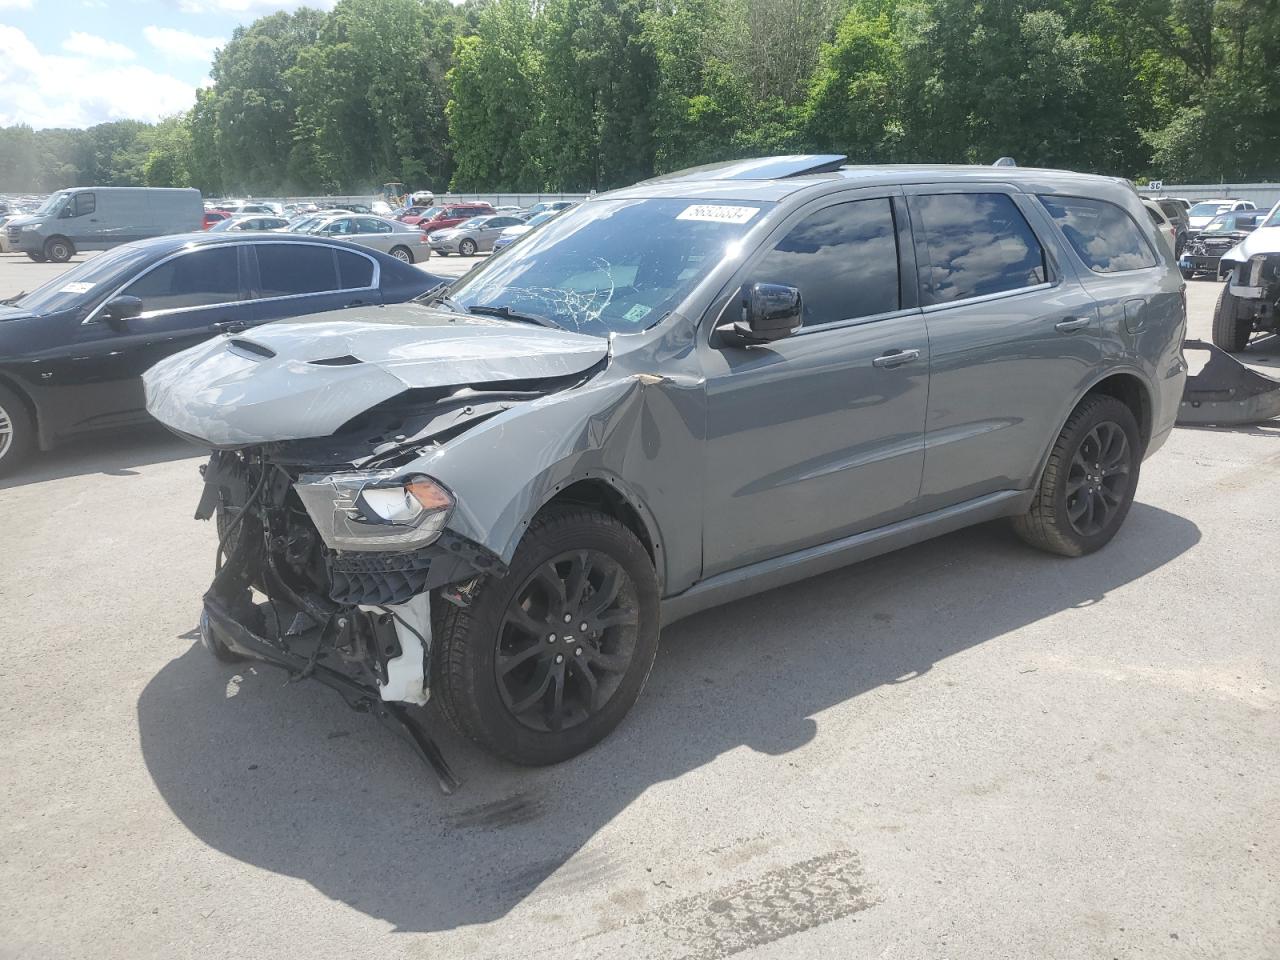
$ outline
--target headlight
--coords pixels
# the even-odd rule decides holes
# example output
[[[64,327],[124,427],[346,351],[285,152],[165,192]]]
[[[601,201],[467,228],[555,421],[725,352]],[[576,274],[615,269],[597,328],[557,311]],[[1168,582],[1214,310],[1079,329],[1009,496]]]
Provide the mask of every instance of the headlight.
[[[37,224],[26,224],[21,226],[21,231],[23,232],[36,230],[41,225]]]
[[[454,497],[444,486],[423,475],[399,476],[397,470],[303,475],[294,486],[326,545],[335,550],[384,551],[412,550],[431,544],[444,528],[455,502]]]

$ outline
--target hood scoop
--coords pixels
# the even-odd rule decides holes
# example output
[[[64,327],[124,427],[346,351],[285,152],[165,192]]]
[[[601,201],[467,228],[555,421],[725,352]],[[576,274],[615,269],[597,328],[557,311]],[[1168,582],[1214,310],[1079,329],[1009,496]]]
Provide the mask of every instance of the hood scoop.
[[[264,324],[245,336],[213,339],[161,361],[144,375],[148,411],[172,430],[217,446],[234,447],[259,443],[327,437],[361,413],[407,391],[558,379],[586,372],[607,358],[608,342],[601,338],[497,319],[442,313],[411,305],[386,306],[373,318],[347,319],[352,313],[320,314],[306,320]]]

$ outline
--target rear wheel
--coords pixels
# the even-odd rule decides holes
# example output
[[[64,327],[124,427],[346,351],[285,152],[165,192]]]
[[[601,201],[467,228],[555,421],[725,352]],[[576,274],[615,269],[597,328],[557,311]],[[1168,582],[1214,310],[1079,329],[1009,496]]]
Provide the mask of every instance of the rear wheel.
[[[1014,529],[1024,541],[1045,551],[1075,558],[1099,550],[1115,535],[1127,515],[1135,493],[1141,462],[1141,440],[1135,417],[1126,404],[1111,396],[1093,395],[1082,401],[1060,431],[1029,512],[1014,519]]]
[[[458,730],[495,754],[522,764],[539,765],[561,762],[593,746],[614,729],[639,696],[655,659],[658,637],[658,587],[651,559],[636,537],[617,520],[585,508],[557,508],[534,520],[520,544],[506,578],[486,580],[465,610],[446,602],[439,603],[433,646],[433,683],[444,713]]]
[[[44,246],[44,254],[47,259],[55,263],[64,263],[70,260],[75,251],[71,242],[63,237],[57,236],[49,239]]]
[[[477,251],[477,245],[472,239],[463,239],[459,245],[459,254],[467,257],[474,256]]]
[[[0,475],[4,475],[18,468],[31,454],[35,447],[35,423],[23,399],[7,387],[0,385]]]
[[[1246,350],[1252,331],[1252,317],[1247,314],[1242,315],[1239,299],[1232,294],[1229,285],[1223,288],[1215,308],[1212,331],[1212,340],[1216,346],[1229,352],[1240,352]]]
[[[414,263],[414,258],[412,252],[407,248],[403,246],[396,246],[390,250],[390,255],[406,263],[410,264]]]

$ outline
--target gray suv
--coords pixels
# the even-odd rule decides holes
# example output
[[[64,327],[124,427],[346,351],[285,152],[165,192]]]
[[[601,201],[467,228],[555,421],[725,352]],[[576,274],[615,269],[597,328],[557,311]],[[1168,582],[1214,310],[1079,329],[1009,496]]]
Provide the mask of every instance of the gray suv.
[[[563,761],[601,740],[634,704],[654,662],[662,623],[978,522],[1005,517],[1030,545],[1072,558],[1103,548],[1125,521],[1143,462],[1171,433],[1183,384],[1184,286],[1132,187],[1123,181],[1058,171],[975,167],[848,167],[842,157],[794,156],[722,164],[668,175],[582,203],[425,302],[271,324],[201,345],[156,365],[146,376],[150,411],[174,430],[213,446],[198,516],[218,516],[220,565],[201,617],[202,642],[221,660],[252,656],[326,682],[406,735],[448,784],[450,775],[409,706],[433,698],[460,731],[494,753],[528,765]]]

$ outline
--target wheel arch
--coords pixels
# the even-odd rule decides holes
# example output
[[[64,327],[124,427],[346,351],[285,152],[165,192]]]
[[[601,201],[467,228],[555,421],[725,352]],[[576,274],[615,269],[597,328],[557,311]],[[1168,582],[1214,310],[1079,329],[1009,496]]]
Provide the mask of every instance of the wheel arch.
[[[657,532],[657,523],[642,501],[617,477],[606,471],[589,471],[581,476],[568,478],[554,485],[546,497],[533,513],[530,520],[552,507],[563,505],[586,506],[616,519],[635,535],[645,549],[654,565],[661,592],[665,580],[662,556],[662,542]]]
[[[24,405],[32,420],[35,430],[38,448],[43,451],[49,450],[53,444],[53,438],[45,434],[43,417],[39,408],[27,390],[25,390],[19,381],[10,376],[0,373],[0,385],[14,393]]]
[[[1082,403],[1092,396],[1102,395],[1112,397],[1121,401],[1133,412],[1139,427],[1140,438],[1144,453],[1151,440],[1154,421],[1154,402],[1153,391],[1145,378],[1137,371],[1127,368],[1112,368],[1102,373],[1083,389],[1059,420],[1058,427],[1048,439],[1032,481],[1030,489],[1038,489],[1055,443],[1067,422]]]

